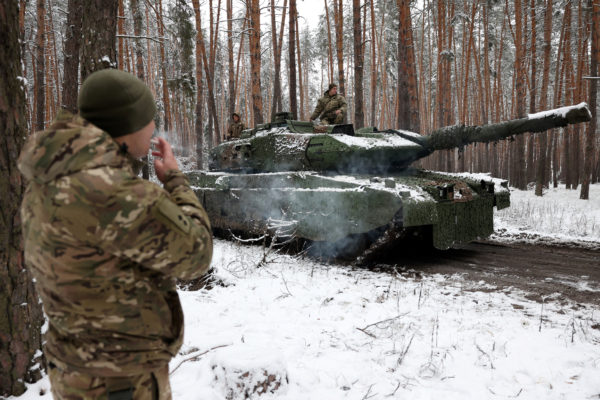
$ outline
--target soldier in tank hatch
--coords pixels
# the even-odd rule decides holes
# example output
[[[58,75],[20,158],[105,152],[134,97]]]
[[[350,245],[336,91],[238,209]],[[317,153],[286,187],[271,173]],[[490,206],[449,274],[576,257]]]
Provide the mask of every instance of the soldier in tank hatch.
[[[241,132],[245,129],[245,125],[241,121],[240,113],[234,112],[231,117],[231,121],[228,128],[228,134],[226,140],[230,140],[239,139],[241,135]]]
[[[33,274],[48,320],[44,351],[48,362],[48,371],[54,399],[171,399],[167,364],[177,353],[183,340],[183,315],[175,285],[175,278],[190,279],[202,276],[209,267],[212,255],[212,235],[208,217],[178,166],[168,142],[158,138],[155,163],[156,174],[163,187],[137,177],[133,170],[134,160],[147,154],[153,133],[156,108],[152,94],[143,82],[131,74],[116,70],[103,70],[91,74],[82,85],[78,101],[80,117],[62,110],[47,130],[38,132],[29,138],[19,158],[19,169],[29,182],[21,210],[22,215],[26,264]]]
[[[337,124],[341,124],[344,120],[347,109],[347,103],[344,97],[337,93],[337,85],[333,83],[328,86],[328,90],[324,94],[318,101],[315,109],[310,118],[311,121],[320,118],[322,124],[326,125]]]

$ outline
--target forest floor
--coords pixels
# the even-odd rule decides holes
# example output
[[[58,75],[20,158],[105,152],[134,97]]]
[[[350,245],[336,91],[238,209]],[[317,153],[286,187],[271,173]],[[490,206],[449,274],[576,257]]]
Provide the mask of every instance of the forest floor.
[[[496,234],[491,239],[443,252],[431,251],[401,258],[392,264],[380,265],[374,270],[326,263],[281,253],[271,248],[216,239],[212,265],[223,284],[208,290],[179,290],[185,316],[185,341],[179,355],[170,362],[173,399],[240,399],[247,398],[274,399],[376,399],[399,398],[424,399],[592,399],[600,396],[600,185],[592,185],[589,201],[578,200],[579,191],[550,189],[543,198],[536,198],[531,191],[512,191],[512,207],[495,213]],[[30,386],[23,399],[49,398],[49,382],[46,378]]]

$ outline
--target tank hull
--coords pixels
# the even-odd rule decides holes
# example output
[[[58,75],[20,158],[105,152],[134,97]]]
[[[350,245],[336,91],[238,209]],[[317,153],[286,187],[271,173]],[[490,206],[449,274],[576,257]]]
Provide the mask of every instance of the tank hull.
[[[375,231],[384,232],[392,228],[396,230],[431,226],[433,247],[446,249],[453,245],[487,237],[493,232],[493,209],[508,207],[509,195],[505,182],[485,175],[460,176],[417,170],[408,170],[396,174],[387,174],[383,177],[368,175],[326,175],[313,172],[294,171],[251,174],[235,174],[219,172],[193,172],[188,174],[193,188],[207,212],[215,229],[252,236],[293,237],[320,242],[338,242],[350,237]]]

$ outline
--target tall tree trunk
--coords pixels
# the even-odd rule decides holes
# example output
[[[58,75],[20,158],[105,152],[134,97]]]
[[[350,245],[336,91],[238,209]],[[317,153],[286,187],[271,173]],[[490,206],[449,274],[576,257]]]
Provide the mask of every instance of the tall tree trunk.
[[[144,30],[143,21],[143,15],[139,0],[130,0],[130,6],[133,19],[135,42],[136,75],[140,80],[145,81],[144,59],[143,52],[143,43],[141,37]],[[149,174],[148,155],[142,158],[143,163],[142,166],[142,179],[149,179]]]
[[[81,43],[82,25],[82,14],[83,0],[69,0],[68,5],[68,11],[66,27],[64,50],[64,66],[62,104],[63,108],[74,114],[78,112],[77,106],[79,57]]]
[[[398,105],[397,124],[397,129],[406,129],[415,132],[420,132],[418,106],[418,90],[416,78],[416,67],[410,10],[410,0],[396,0],[399,13],[398,48],[398,67],[397,71],[398,87],[398,97],[399,101]]]
[[[255,124],[262,124],[263,122],[262,108],[261,79],[261,59],[260,30],[260,7],[259,0],[250,0],[250,24],[251,30],[249,39],[250,49],[252,92],[252,106],[254,121]]]
[[[304,98],[304,87],[302,65],[301,48],[300,43],[298,18],[296,18],[296,39],[297,57],[298,65],[297,63],[298,71],[298,89],[300,99],[298,117],[301,120],[305,119],[304,118],[305,103]]]
[[[82,36],[81,59],[81,81],[83,82],[88,75],[95,71],[107,68],[116,68],[117,64],[116,49],[116,37],[118,4],[118,0],[83,0],[82,19]]]
[[[525,44],[523,36],[523,13],[521,0],[515,0],[514,4],[515,8],[515,73],[516,95],[516,118],[520,118],[525,117],[526,111],[526,74],[524,62],[525,62]],[[515,154],[515,162],[513,166],[515,170],[514,180],[514,186],[525,191],[526,187],[525,162],[525,140],[522,134],[517,136],[513,147]]]
[[[371,127],[376,125],[376,118],[377,92],[377,57],[376,59],[377,41],[375,23],[375,15],[373,1],[369,1],[370,7],[371,31],[371,75],[370,90],[371,100],[370,109],[371,107],[370,123]]]
[[[274,116],[278,112],[282,111],[281,76],[281,57],[282,45],[283,31],[285,23],[287,0],[284,1],[279,38],[277,36],[275,4],[275,0],[271,0],[271,14],[272,36],[272,41],[274,61],[274,80],[273,87],[272,110],[271,114]]]
[[[546,4],[544,18],[544,27],[543,64],[542,81],[540,97],[540,109],[543,110],[547,108],[548,100],[548,92],[550,69],[550,54],[551,44],[552,22],[552,6],[553,0],[546,0]],[[535,195],[542,196],[544,186],[548,184],[548,176],[546,167],[547,149],[547,140],[546,135],[538,135],[538,152],[536,175],[536,182]]]
[[[290,110],[295,119],[298,114],[296,86],[296,71],[295,48],[296,12],[296,0],[290,0],[289,19],[288,49],[289,51],[288,57],[289,71],[289,86],[290,106]]]
[[[36,80],[35,90],[36,106],[36,115],[35,130],[44,130],[45,115],[46,101],[45,60],[46,27],[45,22],[45,7],[44,0],[37,0],[36,4],[37,12],[36,54],[36,64],[35,68]]]
[[[345,88],[344,62],[343,41],[343,4],[342,0],[333,0],[334,8],[335,31],[336,35],[336,49],[338,68],[338,79],[339,93],[344,96],[346,95]]]
[[[324,0],[325,12],[326,25],[328,41],[328,73],[329,83],[333,82],[334,71],[333,62],[333,44],[331,34],[331,25],[330,21],[329,8],[326,0]]]
[[[354,71],[355,81],[354,85],[355,89],[354,98],[354,126],[361,129],[364,125],[363,83],[364,59],[364,45],[362,36],[360,7],[361,8],[360,0],[353,0],[353,25],[354,47]]]
[[[199,0],[192,0],[195,15],[196,29],[195,63],[196,67],[196,87],[197,91],[195,113],[195,125],[196,147],[197,169],[204,169],[204,160],[203,156],[204,148],[204,135],[203,126],[204,122],[203,115],[203,90],[204,86],[202,80],[202,64],[203,64],[201,47],[202,49],[204,47],[201,28],[201,14]],[[233,94],[230,95],[235,98]]]
[[[19,210],[24,190],[23,182],[16,165],[17,159],[22,148],[27,131],[25,96],[21,67],[21,50],[19,40],[19,18],[18,2],[14,0],[0,2],[0,37],[4,38],[0,51],[2,63],[0,70],[0,147],[0,188],[2,192],[0,199],[0,396],[19,396],[25,391],[25,382],[32,383],[41,377],[39,368],[34,368],[41,360],[33,358],[41,349],[40,329],[43,322],[42,309],[31,278],[24,265],[22,230]]]
[[[229,97],[228,108],[228,118],[235,112],[235,94],[234,92],[235,88],[233,44],[233,26],[232,22],[233,16],[233,0],[226,0],[227,26],[227,40],[228,62],[228,93]]]
[[[592,114],[592,119],[587,127],[585,139],[585,157],[581,191],[580,194],[580,199],[589,199],[589,187],[593,166],[595,154],[595,138],[598,125],[597,102],[597,84],[598,80],[593,78],[598,76],[600,72],[598,66],[600,59],[600,0],[587,0],[592,13],[591,24],[591,34],[590,75],[593,79],[589,79],[589,104]]]
[[[165,49],[164,40],[160,40],[159,46],[162,84],[162,93],[164,112],[163,124],[162,129],[165,131],[169,131],[171,127],[171,111],[166,71],[167,69],[165,54]],[[158,28],[158,33],[161,38],[165,36],[164,29],[164,24],[163,13],[162,0],[158,0],[157,8],[155,10]]]
[[[124,41],[125,30],[124,25],[124,17],[125,19],[123,0],[118,0],[118,16],[117,23],[118,45],[118,69],[123,70],[125,69]]]
[[[215,135],[212,137],[220,137],[218,120],[214,93],[213,82],[210,72],[210,65],[207,58],[206,52],[206,48],[202,31],[200,15],[201,11],[200,10],[199,0],[192,0],[194,10],[196,17],[196,24],[197,36],[196,41],[197,51],[199,49],[203,67],[207,83],[208,93],[208,103],[210,114],[214,128]],[[198,106],[197,104],[196,121],[202,123],[203,121],[197,119],[201,118],[201,114],[198,114]],[[201,80],[197,80],[197,85],[201,85]],[[198,133],[198,126],[196,126],[196,133]],[[197,60],[197,69],[199,66]],[[199,89],[198,91],[199,95],[201,92]],[[195,54],[198,58],[198,53]]]

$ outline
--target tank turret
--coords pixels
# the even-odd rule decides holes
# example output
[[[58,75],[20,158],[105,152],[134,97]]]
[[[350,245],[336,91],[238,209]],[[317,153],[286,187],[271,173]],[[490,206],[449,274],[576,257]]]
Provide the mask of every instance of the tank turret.
[[[482,126],[455,126],[443,128],[425,136],[402,130],[366,128],[355,130],[351,124],[320,126],[308,122],[291,120],[291,113],[279,113],[268,123],[244,131],[239,139],[222,143],[211,150],[210,171],[193,171],[188,176],[217,233],[233,232],[247,236],[293,237],[306,240],[316,247],[329,250],[330,254],[362,254],[363,261],[378,252],[400,251],[404,238],[424,235],[434,247],[440,249],[486,237],[493,233],[493,209],[509,207],[508,182],[483,174],[458,174],[427,171],[409,167],[411,163],[438,150],[457,148],[471,143],[495,141],[526,132],[537,132],[590,120],[591,114],[586,104],[582,104],[533,114],[525,118]],[[405,246],[403,251],[412,251]]]
[[[351,124],[323,126],[315,125],[309,122],[290,120],[290,112],[278,113],[271,122],[243,132],[241,139],[220,144],[211,151],[210,170],[264,172],[303,170],[357,173],[378,173],[403,171],[413,162],[438,150],[458,148],[471,143],[495,141],[527,132],[541,132],[550,129],[591,120],[591,114],[586,104],[582,103],[576,106],[566,107],[530,115],[526,118],[479,126],[452,126],[439,129],[426,136],[407,131],[389,129],[381,132],[375,128],[363,128],[355,131]]]

